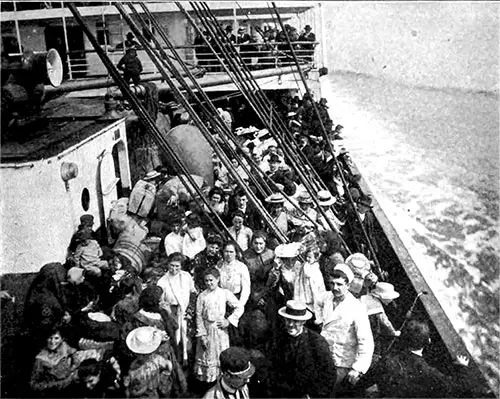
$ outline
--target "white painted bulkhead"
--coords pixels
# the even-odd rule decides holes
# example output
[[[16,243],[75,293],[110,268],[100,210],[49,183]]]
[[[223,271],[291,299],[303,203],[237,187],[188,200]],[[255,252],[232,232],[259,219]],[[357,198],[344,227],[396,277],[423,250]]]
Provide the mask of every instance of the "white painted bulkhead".
[[[80,216],[86,213],[94,215],[94,230],[104,224],[111,208],[111,202],[118,198],[117,182],[129,190],[131,185],[125,125],[125,119],[111,123],[105,128],[77,144],[50,158],[31,162],[0,165],[1,189],[2,193],[0,201],[1,222],[0,243],[1,274],[37,272],[42,265],[51,262],[65,262],[68,244],[79,223]],[[78,175],[66,183],[61,176],[61,166],[65,164],[74,163],[78,169]],[[89,191],[87,210],[81,196],[85,189]],[[114,147],[118,160],[116,167],[112,155]]]

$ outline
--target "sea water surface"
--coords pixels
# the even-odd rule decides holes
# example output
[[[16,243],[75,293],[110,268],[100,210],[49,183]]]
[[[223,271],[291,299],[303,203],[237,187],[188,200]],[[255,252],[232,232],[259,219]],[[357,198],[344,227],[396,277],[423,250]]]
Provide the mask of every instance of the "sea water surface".
[[[322,86],[323,96],[327,98],[333,122],[345,126],[344,143],[367,182],[452,322],[481,368],[498,390],[500,334],[499,317],[499,297],[500,287],[498,250],[500,246],[498,230],[499,212],[499,93],[413,87],[376,77],[346,72],[330,72]]]

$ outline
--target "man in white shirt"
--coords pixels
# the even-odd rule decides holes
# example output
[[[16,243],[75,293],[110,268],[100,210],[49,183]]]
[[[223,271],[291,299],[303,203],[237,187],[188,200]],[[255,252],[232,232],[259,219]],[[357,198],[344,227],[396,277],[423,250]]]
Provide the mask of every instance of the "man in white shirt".
[[[373,337],[366,309],[362,303],[349,292],[349,286],[355,277],[348,265],[339,264],[333,267],[327,267],[326,274],[326,279],[330,290],[321,295],[318,301],[318,311],[316,323],[322,324],[321,334],[328,342],[337,370],[337,376],[334,389],[338,395],[341,390],[348,389],[357,383],[362,375],[367,372],[371,364],[374,348]]]

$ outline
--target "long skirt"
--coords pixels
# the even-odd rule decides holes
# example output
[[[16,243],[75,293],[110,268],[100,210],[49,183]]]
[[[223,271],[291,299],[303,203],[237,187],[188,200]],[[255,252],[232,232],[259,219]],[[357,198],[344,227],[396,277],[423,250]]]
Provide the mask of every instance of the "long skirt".
[[[205,322],[205,326],[207,333],[207,347],[206,349],[202,347],[200,338],[198,338],[196,349],[196,357],[194,371],[196,378],[201,381],[208,382],[213,382],[220,376],[220,366],[219,357],[221,352],[229,347],[229,335],[227,329],[221,329],[216,326],[216,321],[213,322]]]

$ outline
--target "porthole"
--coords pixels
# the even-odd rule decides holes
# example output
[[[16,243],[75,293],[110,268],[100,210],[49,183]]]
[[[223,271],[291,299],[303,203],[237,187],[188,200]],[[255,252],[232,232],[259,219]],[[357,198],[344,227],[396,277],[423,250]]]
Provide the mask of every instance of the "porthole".
[[[84,211],[88,211],[90,202],[90,194],[88,189],[86,188],[82,189],[81,200],[82,207]]]

